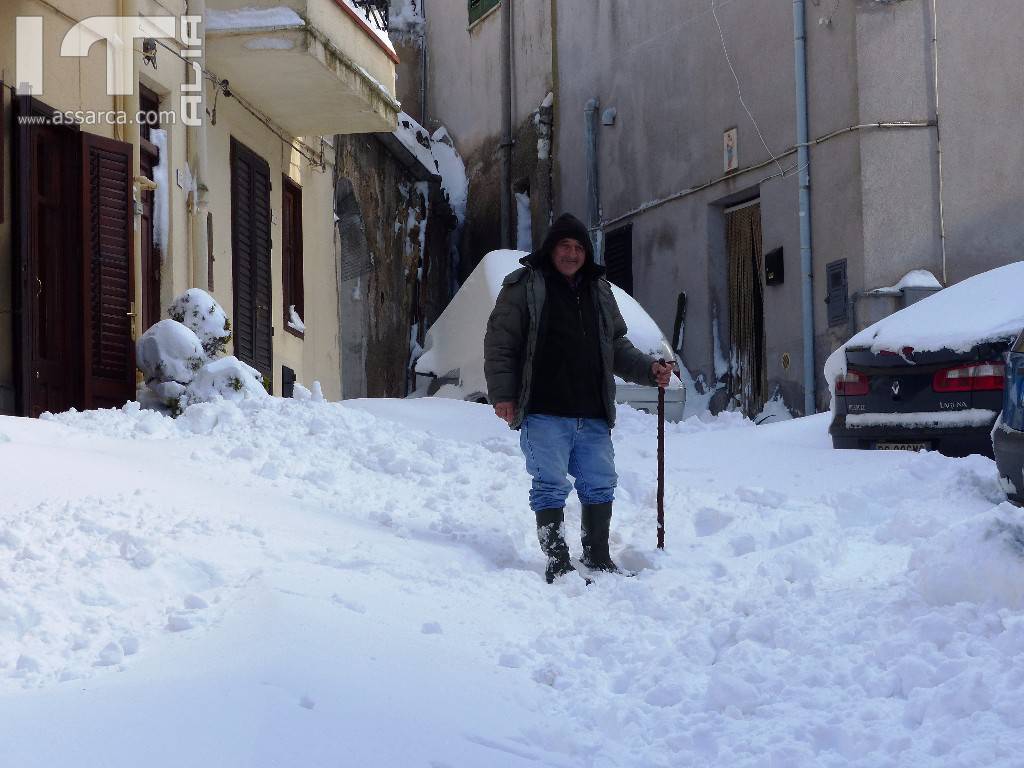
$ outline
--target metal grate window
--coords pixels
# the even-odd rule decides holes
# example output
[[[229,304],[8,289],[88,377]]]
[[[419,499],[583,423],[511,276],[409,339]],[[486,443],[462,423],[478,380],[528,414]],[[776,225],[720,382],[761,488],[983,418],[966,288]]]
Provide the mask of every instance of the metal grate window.
[[[468,0],[468,11],[469,17],[467,22],[471,25],[480,19],[495,7],[500,4],[500,0]]]
[[[841,325],[848,322],[848,296],[847,273],[847,261],[844,259],[826,264],[826,277],[827,291],[826,302],[828,309],[828,320],[829,326]]]
[[[633,294],[632,228],[632,223],[606,234],[604,248],[604,257],[608,280],[630,295]]]

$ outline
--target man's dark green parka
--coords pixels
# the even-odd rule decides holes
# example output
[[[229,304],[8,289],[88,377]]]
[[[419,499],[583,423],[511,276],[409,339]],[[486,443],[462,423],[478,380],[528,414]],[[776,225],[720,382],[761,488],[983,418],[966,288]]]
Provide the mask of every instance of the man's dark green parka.
[[[563,214],[553,223],[541,248],[521,260],[523,267],[506,276],[487,324],[484,346],[485,372],[489,401],[493,404],[504,402],[516,402],[516,414],[511,426],[517,430],[527,414],[535,375],[543,373],[535,370],[546,292],[545,274],[552,270],[551,255],[555,245],[564,238],[576,239],[586,250],[585,279],[592,280],[589,296],[595,301],[601,364],[601,390],[609,428],[615,425],[615,375],[637,384],[656,385],[651,368],[655,358],[638,351],[626,337],[627,328],[619,310],[603,268],[595,263],[589,235],[583,223],[569,214]]]

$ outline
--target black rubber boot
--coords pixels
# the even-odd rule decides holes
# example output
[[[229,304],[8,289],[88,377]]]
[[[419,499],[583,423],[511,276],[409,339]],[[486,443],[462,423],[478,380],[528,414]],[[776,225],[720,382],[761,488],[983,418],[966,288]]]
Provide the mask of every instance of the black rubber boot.
[[[538,537],[541,548],[548,560],[545,572],[546,583],[553,583],[555,579],[575,570],[570,561],[569,550],[562,534],[562,525],[564,518],[564,512],[563,508],[541,510],[536,513]]]
[[[623,573],[610,557],[609,544],[610,521],[612,514],[612,503],[594,505],[583,504],[581,519],[581,539],[583,546],[582,564],[592,570],[616,573]]]

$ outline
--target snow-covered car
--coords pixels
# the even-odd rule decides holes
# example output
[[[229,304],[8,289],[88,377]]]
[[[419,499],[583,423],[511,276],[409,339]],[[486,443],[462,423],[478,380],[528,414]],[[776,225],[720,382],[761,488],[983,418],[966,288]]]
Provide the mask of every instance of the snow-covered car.
[[[976,453],[992,456],[991,432],[1003,405],[1004,373],[1007,351],[1024,326],[1024,309],[1019,296],[1019,287],[1024,281],[1024,262],[1017,262],[970,278],[938,292],[865,328],[832,354],[826,363],[825,375],[832,391],[832,417],[830,431],[834,448],[934,450],[953,457]]]
[[[423,354],[418,358],[415,369],[418,376],[431,378],[426,394],[487,403],[487,392],[484,374],[484,337],[487,320],[494,306],[504,278],[521,266],[519,262],[528,253],[514,250],[498,250],[487,253],[426,334]],[[612,290],[628,329],[627,337],[641,351],[668,360],[675,360],[674,353],[658,326],[634,299],[613,284]],[[627,383],[616,376],[616,401],[649,413],[657,414],[658,388]],[[665,393],[666,420],[680,421],[683,416],[686,389],[674,374]]]
[[[1000,478],[1000,483],[1009,500],[1024,507],[1024,332],[1016,338],[1007,356],[1002,408],[1002,412],[991,434],[993,451]]]

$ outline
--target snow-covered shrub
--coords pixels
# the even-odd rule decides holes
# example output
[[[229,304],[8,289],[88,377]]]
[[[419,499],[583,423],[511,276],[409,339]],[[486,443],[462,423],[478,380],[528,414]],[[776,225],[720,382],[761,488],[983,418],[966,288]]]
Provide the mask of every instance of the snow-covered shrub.
[[[141,406],[178,416],[190,405],[218,400],[239,400],[268,397],[260,372],[231,356],[219,358],[231,337],[229,320],[220,305],[204,291],[194,288],[179,295],[168,310],[172,318],[160,321],[147,330],[137,343],[137,363],[145,378],[145,384],[136,395]]]
[[[208,359],[214,359],[224,352],[231,337],[230,322],[225,312],[216,300],[206,292],[198,288],[191,288],[175,298],[168,310],[169,317],[191,329],[199,338]]]
[[[136,344],[137,364],[149,386],[167,382],[175,382],[184,385],[192,381],[196,373],[207,361],[203,346],[198,336],[188,327],[172,319],[159,321],[146,331]]]
[[[255,369],[233,356],[228,356],[206,364],[198,372],[194,379],[184,391],[180,401],[183,407],[196,403],[213,401],[219,399],[236,400],[263,398],[269,396],[263,384],[262,375]]]

